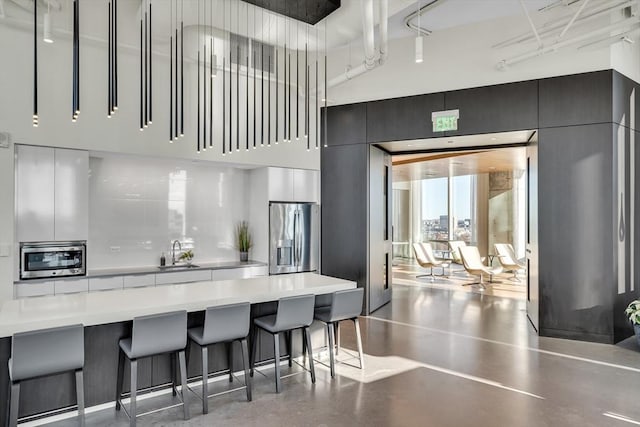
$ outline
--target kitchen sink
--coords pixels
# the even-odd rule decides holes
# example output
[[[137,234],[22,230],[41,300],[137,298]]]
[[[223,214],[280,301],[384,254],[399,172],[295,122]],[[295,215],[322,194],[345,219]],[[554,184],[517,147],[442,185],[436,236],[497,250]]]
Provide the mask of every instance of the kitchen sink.
[[[199,268],[199,266],[194,264],[178,264],[176,265],[172,265],[158,266],[157,268],[161,270],[168,270],[172,271],[179,270],[186,270],[190,269]]]

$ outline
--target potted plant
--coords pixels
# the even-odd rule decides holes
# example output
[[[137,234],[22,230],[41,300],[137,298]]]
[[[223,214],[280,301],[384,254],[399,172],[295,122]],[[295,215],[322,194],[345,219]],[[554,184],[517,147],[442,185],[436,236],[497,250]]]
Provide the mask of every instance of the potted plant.
[[[190,249],[181,254],[179,258],[180,261],[185,261],[187,265],[190,265],[194,257],[194,254],[192,250]]]
[[[240,253],[240,261],[244,262],[248,261],[248,254],[249,250],[253,245],[251,234],[249,230],[248,221],[242,221],[236,225],[236,246]]]
[[[633,300],[628,306],[625,311],[625,313],[634,327],[635,334],[639,347],[640,345],[640,300]]]

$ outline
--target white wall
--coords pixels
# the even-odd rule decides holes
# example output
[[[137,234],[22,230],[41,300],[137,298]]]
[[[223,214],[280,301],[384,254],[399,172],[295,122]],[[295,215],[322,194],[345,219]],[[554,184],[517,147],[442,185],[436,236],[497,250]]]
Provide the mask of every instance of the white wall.
[[[184,248],[193,248],[195,263],[215,261],[237,261],[238,253],[234,246],[234,228],[239,221],[248,219],[248,171],[227,166],[188,161],[134,156],[110,155],[91,155],[90,164],[88,269],[133,266],[158,265],[162,251],[167,257],[167,263],[171,262],[171,242],[176,239],[182,243]]]
[[[9,132],[14,143],[85,149],[93,151],[161,157],[172,159],[195,159],[237,165],[266,165],[312,169],[319,169],[320,158],[318,150],[307,151],[305,140],[235,153],[222,157],[219,143],[222,131],[221,92],[222,79],[215,78],[214,95],[215,148],[197,155],[195,134],[196,116],[195,94],[196,90],[195,67],[185,61],[185,118],[186,136],[178,142],[169,145],[169,88],[168,45],[161,42],[166,38],[156,34],[153,89],[154,99],[154,124],[142,133],[139,129],[139,51],[134,48],[122,47],[119,53],[119,111],[112,119],[107,119],[107,45],[99,40],[106,39],[107,24],[104,3],[86,2],[81,11],[82,35],[89,34],[93,40],[81,39],[81,114],[77,123],[71,123],[71,66],[72,50],[69,37],[57,33],[55,43],[48,45],[39,40],[39,128],[33,128],[31,122],[32,112],[33,62],[32,57],[33,31],[29,24],[32,14],[19,11],[13,4],[7,3],[6,9],[9,19],[0,21],[0,54],[3,59],[0,74],[0,132]],[[13,147],[0,150],[0,244],[14,246],[14,165]],[[13,253],[11,257],[0,257],[0,301],[11,297],[14,266],[18,263]],[[127,36],[136,35],[138,27],[135,14],[120,13],[119,27],[122,31],[123,45]],[[244,113],[241,107],[241,128],[244,133]],[[26,25],[16,24],[16,19],[25,21]],[[158,55],[166,50],[167,57]],[[64,25],[58,20],[55,25]],[[313,122],[311,132],[315,134]]]

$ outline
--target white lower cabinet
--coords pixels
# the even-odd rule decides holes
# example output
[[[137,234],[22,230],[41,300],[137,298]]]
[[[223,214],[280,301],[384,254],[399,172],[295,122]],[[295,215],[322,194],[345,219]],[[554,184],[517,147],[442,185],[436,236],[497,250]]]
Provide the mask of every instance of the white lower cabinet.
[[[138,275],[124,276],[123,278],[124,284],[124,288],[130,288],[151,286],[155,286],[156,282],[156,274],[146,274],[144,275]]]
[[[194,271],[189,271],[173,272],[158,274],[156,276],[156,285],[160,285],[175,284],[192,282],[203,281],[208,281],[212,280],[211,270],[196,270]]]
[[[50,295],[54,295],[54,281],[48,281],[44,282],[34,282],[16,283],[14,286],[14,298],[21,298],[39,296]]]
[[[125,289],[129,288],[176,284],[204,281],[215,281],[241,279],[268,275],[268,266],[250,266],[252,267],[231,268],[208,270],[198,270],[143,274],[119,276],[86,278],[78,279],[65,279],[31,282],[26,281],[14,284],[14,298],[20,298],[49,295],[57,295],[75,293]]]
[[[116,276],[115,277],[93,278],[89,278],[89,292],[98,291],[119,289],[123,289],[123,276]]]
[[[88,292],[89,288],[89,280],[85,278],[86,279],[77,279],[59,280],[55,281],[54,291],[56,295],[73,293]]]
[[[251,277],[251,272],[250,268],[235,268],[231,269],[217,269],[212,271],[212,281],[229,280],[247,278]]]

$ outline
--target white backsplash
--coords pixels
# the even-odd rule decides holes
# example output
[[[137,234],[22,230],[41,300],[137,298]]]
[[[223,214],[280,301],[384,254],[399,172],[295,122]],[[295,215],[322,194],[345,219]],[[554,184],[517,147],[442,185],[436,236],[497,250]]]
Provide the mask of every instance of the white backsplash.
[[[167,264],[171,263],[171,242],[177,238],[185,248],[192,248],[195,255],[194,262],[229,261],[239,259],[233,244],[234,224],[248,217],[248,172],[241,169],[209,163],[130,156],[92,154],[90,158],[89,231],[87,262],[89,269],[113,268],[131,266],[159,265],[160,256],[164,252],[167,259]]]

